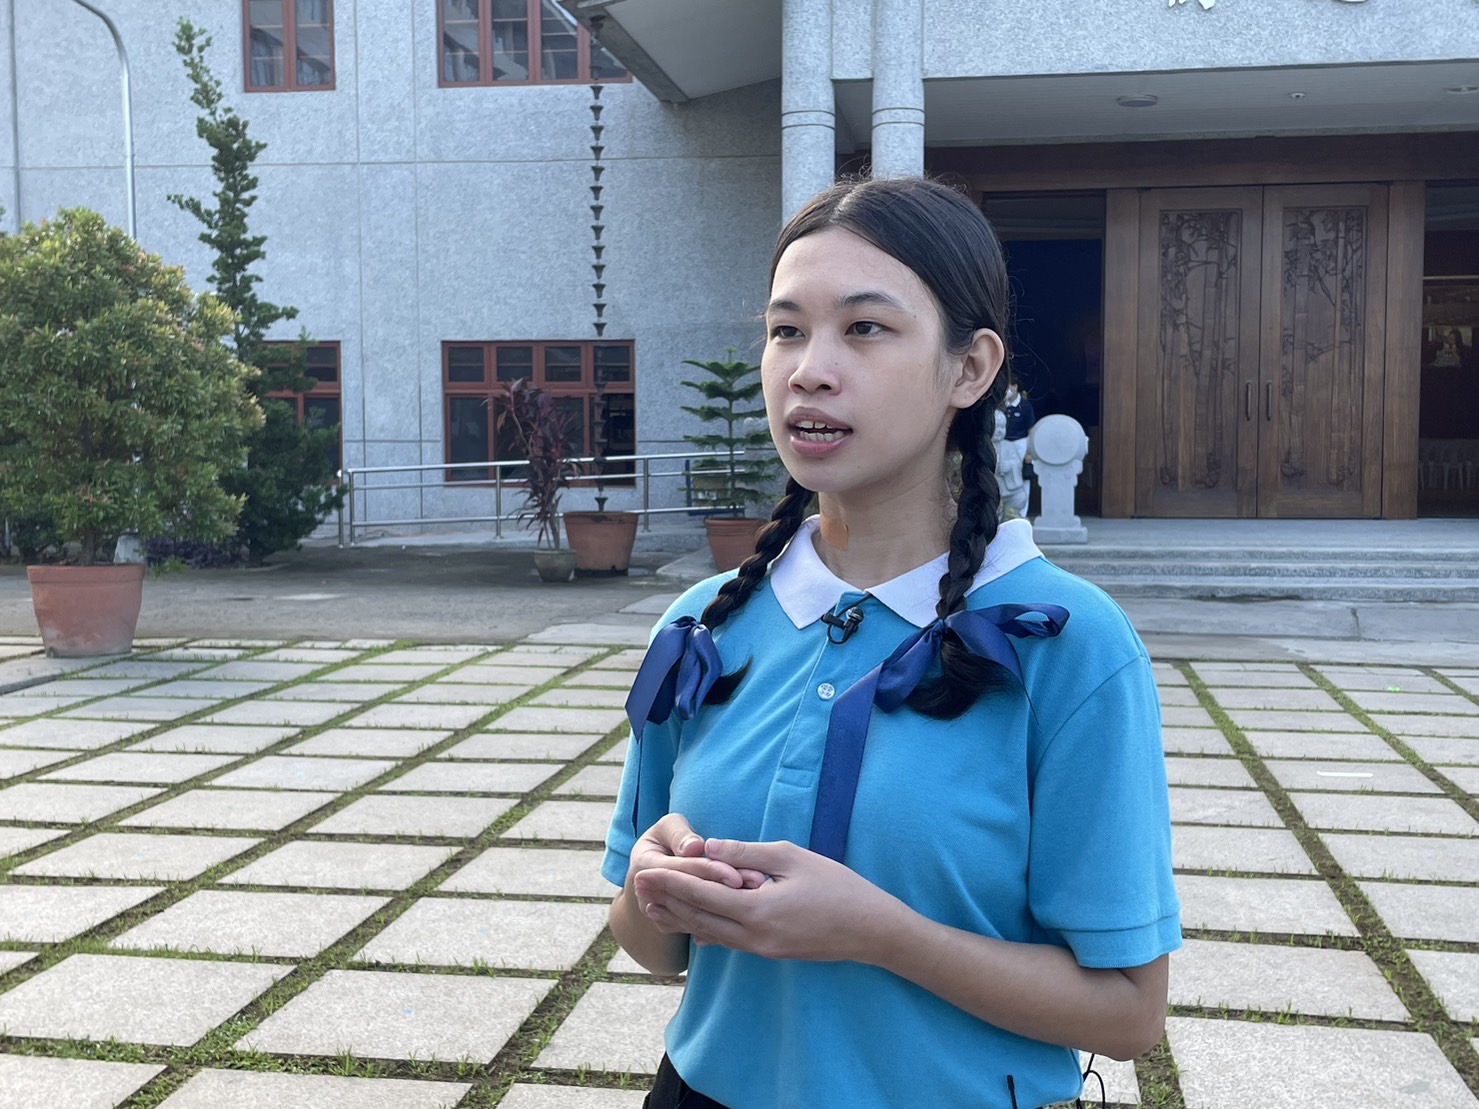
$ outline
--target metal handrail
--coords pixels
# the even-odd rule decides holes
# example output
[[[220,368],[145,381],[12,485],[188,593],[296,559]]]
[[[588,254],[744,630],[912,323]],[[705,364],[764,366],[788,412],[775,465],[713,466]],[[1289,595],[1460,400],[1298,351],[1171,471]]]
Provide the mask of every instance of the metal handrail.
[[[517,519],[520,514],[503,511],[503,492],[506,487],[517,489],[522,483],[504,477],[504,472],[528,465],[527,460],[477,461],[375,466],[343,467],[338,473],[342,495],[337,514],[339,547],[354,546],[356,533],[370,528],[449,523],[493,523],[496,537],[502,538],[504,521]],[[354,494],[435,488],[487,489],[491,484],[494,494],[494,515],[422,516],[374,520],[358,520]],[[588,482],[640,480],[642,508],[638,510],[644,531],[649,531],[651,516],[696,511],[692,502],[669,508],[652,507],[652,479],[657,478],[682,478],[687,483],[693,470],[690,462],[701,459],[727,464],[729,452],[684,451],[647,454],[608,455],[599,461],[606,463],[637,463],[638,474],[583,474],[579,480]],[[383,474],[423,474],[458,470],[492,470],[492,480],[452,484],[415,481],[360,486],[356,483],[365,476]],[[653,470],[653,462],[685,461],[681,469]],[[594,464],[599,460],[591,456],[568,459],[571,464],[582,467]],[[740,506],[727,504],[704,505],[704,510],[727,511]],[[737,448],[735,459],[745,458],[748,452]],[[692,497],[692,487],[688,484],[684,497]]]

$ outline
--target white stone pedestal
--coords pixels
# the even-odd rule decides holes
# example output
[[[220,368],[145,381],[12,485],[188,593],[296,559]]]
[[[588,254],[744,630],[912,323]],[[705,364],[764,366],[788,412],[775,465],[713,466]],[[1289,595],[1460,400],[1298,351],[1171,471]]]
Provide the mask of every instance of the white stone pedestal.
[[[1089,540],[1087,530],[1073,510],[1076,484],[1088,449],[1088,437],[1079,423],[1067,415],[1055,414],[1038,419],[1028,436],[1028,448],[1041,494],[1041,514],[1033,521],[1034,539],[1038,544],[1062,544],[1085,543]]]

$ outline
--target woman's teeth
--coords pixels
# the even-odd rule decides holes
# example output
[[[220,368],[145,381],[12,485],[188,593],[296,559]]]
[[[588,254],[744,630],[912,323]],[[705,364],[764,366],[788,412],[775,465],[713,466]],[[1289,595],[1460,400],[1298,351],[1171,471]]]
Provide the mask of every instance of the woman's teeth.
[[[846,431],[833,428],[821,424],[804,423],[795,425],[794,430],[798,438],[804,441],[823,443],[836,441],[847,435]]]

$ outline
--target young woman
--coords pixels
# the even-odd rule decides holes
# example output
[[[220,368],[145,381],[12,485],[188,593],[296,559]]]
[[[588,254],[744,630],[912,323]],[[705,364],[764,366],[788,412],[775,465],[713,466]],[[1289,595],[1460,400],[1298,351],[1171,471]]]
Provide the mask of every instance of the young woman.
[[[769,425],[791,481],[746,564],[688,590],[662,620],[627,705],[635,728],[602,872],[620,887],[610,921],[619,943],[653,973],[689,976],[649,1105],[654,1109],[881,1109],[972,1106],[1026,1109],[1079,1096],[1078,1049],[1129,1059],[1159,1042],[1166,1008],[1166,955],[1180,945],[1157,697],[1147,654],[1122,613],[1101,591],[1042,560],[1024,520],[1000,524],[991,440],[1002,389],[1008,288],[999,245],[986,219],[959,193],[926,180],[842,183],[813,200],[783,231],[773,258],[763,377]]]

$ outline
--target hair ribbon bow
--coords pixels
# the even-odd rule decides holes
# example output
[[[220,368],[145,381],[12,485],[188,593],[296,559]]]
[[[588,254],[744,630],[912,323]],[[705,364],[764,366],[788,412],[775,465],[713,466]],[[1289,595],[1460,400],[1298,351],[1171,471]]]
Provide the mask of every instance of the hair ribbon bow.
[[[873,706],[890,713],[904,704],[937,660],[945,631],[952,631],[972,654],[1006,668],[1020,684],[1022,677],[1019,659],[1010,638],[1046,638],[1060,634],[1070,615],[1061,606],[1009,604],[977,610],[964,610],[936,620],[904,640],[892,654],[838,697],[832,707],[818,787],[809,849],[839,861],[843,859]]]

